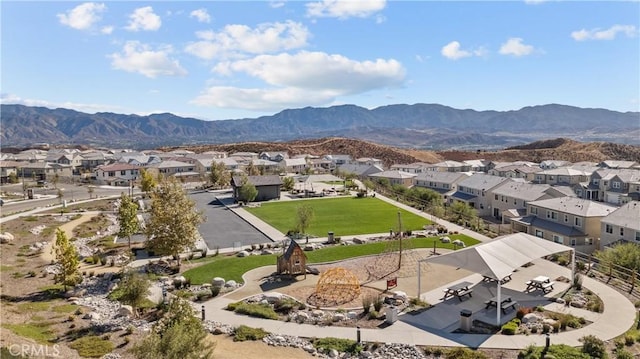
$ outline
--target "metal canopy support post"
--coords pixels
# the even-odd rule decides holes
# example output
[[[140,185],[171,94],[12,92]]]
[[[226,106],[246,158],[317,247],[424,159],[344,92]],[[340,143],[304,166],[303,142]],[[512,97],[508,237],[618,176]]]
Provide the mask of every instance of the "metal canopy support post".
[[[496,307],[497,313],[497,321],[496,325],[499,326],[500,326],[501,304],[501,281],[499,278],[497,281],[497,303]]]
[[[417,297],[420,301],[421,291],[421,261],[418,261],[418,284],[417,289],[418,287]]]

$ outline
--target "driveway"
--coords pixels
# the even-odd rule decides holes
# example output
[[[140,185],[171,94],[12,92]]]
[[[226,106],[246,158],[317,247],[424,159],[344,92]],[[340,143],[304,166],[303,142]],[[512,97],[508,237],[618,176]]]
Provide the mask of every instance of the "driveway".
[[[217,248],[237,248],[249,246],[252,244],[271,243],[270,239],[240,217],[217,201],[214,194],[207,192],[191,193],[190,198],[195,201],[196,207],[204,213],[206,221],[199,226],[199,232],[210,250],[214,250]]]

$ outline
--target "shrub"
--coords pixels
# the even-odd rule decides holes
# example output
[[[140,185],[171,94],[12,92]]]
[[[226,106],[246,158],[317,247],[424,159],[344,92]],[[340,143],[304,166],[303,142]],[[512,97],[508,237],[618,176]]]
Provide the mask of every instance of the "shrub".
[[[221,290],[221,288],[217,286],[212,286],[211,289],[211,293],[212,297],[214,297],[218,296]]]
[[[374,311],[370,311],[368,314],[369,319],[372,320],[377,319],[379,315],[378,311],[372,310]]]
[[[114,344],[111,342],[97,336],[87,336],[76,340],[71,343],[70,346],[73,349],[77,350],[79,355],[83,357],[100,357],[113,351],[114,349]]]
[[[592,335],[582,337],[582,342],[583,340],[582,352],[587,354],[593,358],[607,358],[607,354],[605,344],[602,340]]]
[[[337,350],[339,352],[346,352],[352,354],[358,354],[362,350],[362,346],[353,340],[330,337],[320,338],[314,340],[313,343],[314,347],[327,351],[333,349]]]
[[[520,320],[527,314],[531,313],[531,308],[525,307],[519,307],[516,313],[516,318],[520,319]]]
[[[624,349],[622,349],[616,351],[616,359],[633,359],[634,357],[634,355],[628,351]]]
[[[363,296],[362,299],[363,310],[365,314],[369,313],[371,306],[373,303],[373,298],[372,300],[371,296]]]
[[[254,328],[243,325],[238,326],[240,327],[235,328],[234,333],[234,341],[245,341],[250,340],[252,341],[261,340],[270,333],[261,328]]]
[[[381,297],[379,296],[377,296],[373,302],[373,306],[375,311],[380,312],[380,309],[381,311],[383,305],[383,301]]]
[[[285,297],[278,299],[274,304],[274,308],[273,306],[274,311],[280,313],[284,314],[288,314],[293,310],[298,307],[298,302],[294,299],[286,297]]]
[[[417,297],[413,297],[415,298],[411,298],[409,303],[414,306],[424,307],[428,307],[429,305],[430,304]]]
[[[252,304],[241,302],[237,303],[232,303],[235,304],[233,311],[240,314],[245,314],[254,317],[276,320],[280,318],[277,313],[270,306],[266,304]],[[227,308],[231,307],[230,303]]]
[[[577,290],[581,290],[582,288],[583,278],[581,274],[580,273],[576,273],[574,276],[573,281],[573,287]]]
[[[484,353],[472,350],[468,348],[459,347],[447,350],[443,358],[450,359],[490,359]]]
[[[624,337],[624,339],[625,345],[630,346],[632,346],[633,345],[635,341],[635,337],[634,336],[630,334],[626,334]]]
[[[502,334],[505,335],[515,335],[517,331],[518,327],[518,326],[515,322],[511,321],[502,326],[501,331]]]

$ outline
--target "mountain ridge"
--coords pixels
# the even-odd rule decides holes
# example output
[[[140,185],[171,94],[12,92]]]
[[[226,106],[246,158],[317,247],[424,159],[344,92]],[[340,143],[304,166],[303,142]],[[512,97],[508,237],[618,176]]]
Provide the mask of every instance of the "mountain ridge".
[[[146,115],[127,115],[105,112],[90,114],[63,108],[56,109],[3,104],[0,109],[3,130],[0,137],[3,146],[23,146],[35,143],[106,145],[141,148],[150,148],[168,145],[214,143],[218,144],[245,141],[286,141],[324,137],[343,137],[356,138],[393,146],[429,149],[456,148],[488,149],[509,147],[551,137],[565,137],[575,139],[640,144],[640,112],[620,112],[603,109],[589,109],[557,104],[530,106],[517,110],[505,111],[458,109],[438,104],[398,104],[381,106],[371,110],[355,105],[341,105],[322,108],[310,107],[283,110],[273,115],[234,120],[208,121],[166,113]]]

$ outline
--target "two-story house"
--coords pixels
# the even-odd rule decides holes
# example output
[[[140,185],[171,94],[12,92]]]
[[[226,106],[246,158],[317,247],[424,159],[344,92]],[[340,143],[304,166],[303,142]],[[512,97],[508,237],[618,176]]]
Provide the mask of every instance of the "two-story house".
[[[616,210],[616,206],[574,197],[563,197],[529,202],[527,206],[527,215],[519,218],[513,218],[511,222],[513,231],[523,232],[558,243],[574,247],[580,252],[590,253],[599,248],[598,238],[600,238],[601,226],[601,220]]]
[[[330,160],[334,164],[334,168],[342,165],[352,163],[352,158],[350,155],[338,154],[331,154],[323,156],[325,159]]]
[[[287,152],[263,152],[259,154],[259,159],[271,161],[276,162],[280,162],[285,159],[286,159],[290,158]]]
[[[640,202],[636,201],[632,201],[623,205],[601,220],[600,247],[604,248],[613,244],[623,241],[634,243],[640,245]]]
[[[493,196],[491,203],[493,211],[492,216],[498,219],[502,219],[507,224],[511,218],[525,215],[528,202],[546,199],[562,197],[567,195],[563,192],[556,189],[556,188],[546,184],[538,184],[510,181],[501,184],[492,190]]]
[[[551,169],[542,171],[535,174],[533,182],[543,184],[572,186],[584,182],[589,181],[592,172],[568,167],[560,167],[562,168]]]
[[[123,163],[116,163],[114,164],[98,166],[94,171],[96,183],[101,185],[122,186],[128,186],[140,177],[140,167],[134,165]]]
[[[356,164],[374,166],[378,166],[383,167],[383,163],[382,160],[376,158],[364,157],[360,157],[362,158],[358,158],[353,162]]]
[[[376,165],[368,165],[362,164],[364,165],[354,164],[343,164],[338,167],[338,171],[345,174],[351,174],[356,176],[360,178],[365,178],[372,174],[377,173],[384,171],[383,167]]]
[[[288,158],[282,160],[278,162],[278,166],[281,172],[292,173],[298,173],[296,174],[302,173],[306,170],[308,166],[306,158]]]
[[[602,201],[614,204],[623,204],[640,197],[640,171],[629,169],[608,169],[604,168],[593,172],[588,182],[583,182],[573,187],[578,197]]]
[[[425,172],[426,172],[426,168],[430,165],[429,164],[421,162],[413,162],[415,163],[405,164],[394,164],[390,166],[390,170],[402,171],[405,172],[409,173],[418,174]]]
[[[449,198],[450,205],[456,201],[460,201],[465,203],[471,207],[477,210],[478,216],[489,216],[493,214],[491,202],[493,197],[493,189],[506,181],[512,181],[508,178],[493,176],[482,173],[474,173],[474,174],[458,182],[457,189]]]
[[[601,162],[597,165],[600,167],[612,169],[632,169],[636,168],[640,165],[639,163],[634,161],[612,160],[607,160],[602,162]]]
[[[202,177],[196,170],[196,165],[189,163],[180,161],[172,160],[168,160],[158,163],[147,166],[147,170],[151,173],[155,175],[159,174],[165,177],[173,176],[178,178],[184,181],[193,181],[198,180]]]
[[[380,172],[371,174],[368,176],[371,180],[375,182],[381,179],[387,179],[391,185],[401,185],[409,188],[413,186],[413,179],[418,175],[402,171],[392,170],[388,170]]]
[[[455,192],[457,188],[457,184],[464,179],[472,175],[468,172],[450,172],[428,171],[417,175],[414,179],[414,185],[420,187],[428,188],[442,194],[444,203],[446,202],[449,195]]]
[[[471,165],[462,162],[454,161],[450,160],[428,165],[425,170],[428,171],[454,172],[467,172],[471,170]]]
[[[564,167],[571,165],[571,162],[562,160],[545,160],[539,163],[539,165],[541,169],[546,170],[559,168]]]

